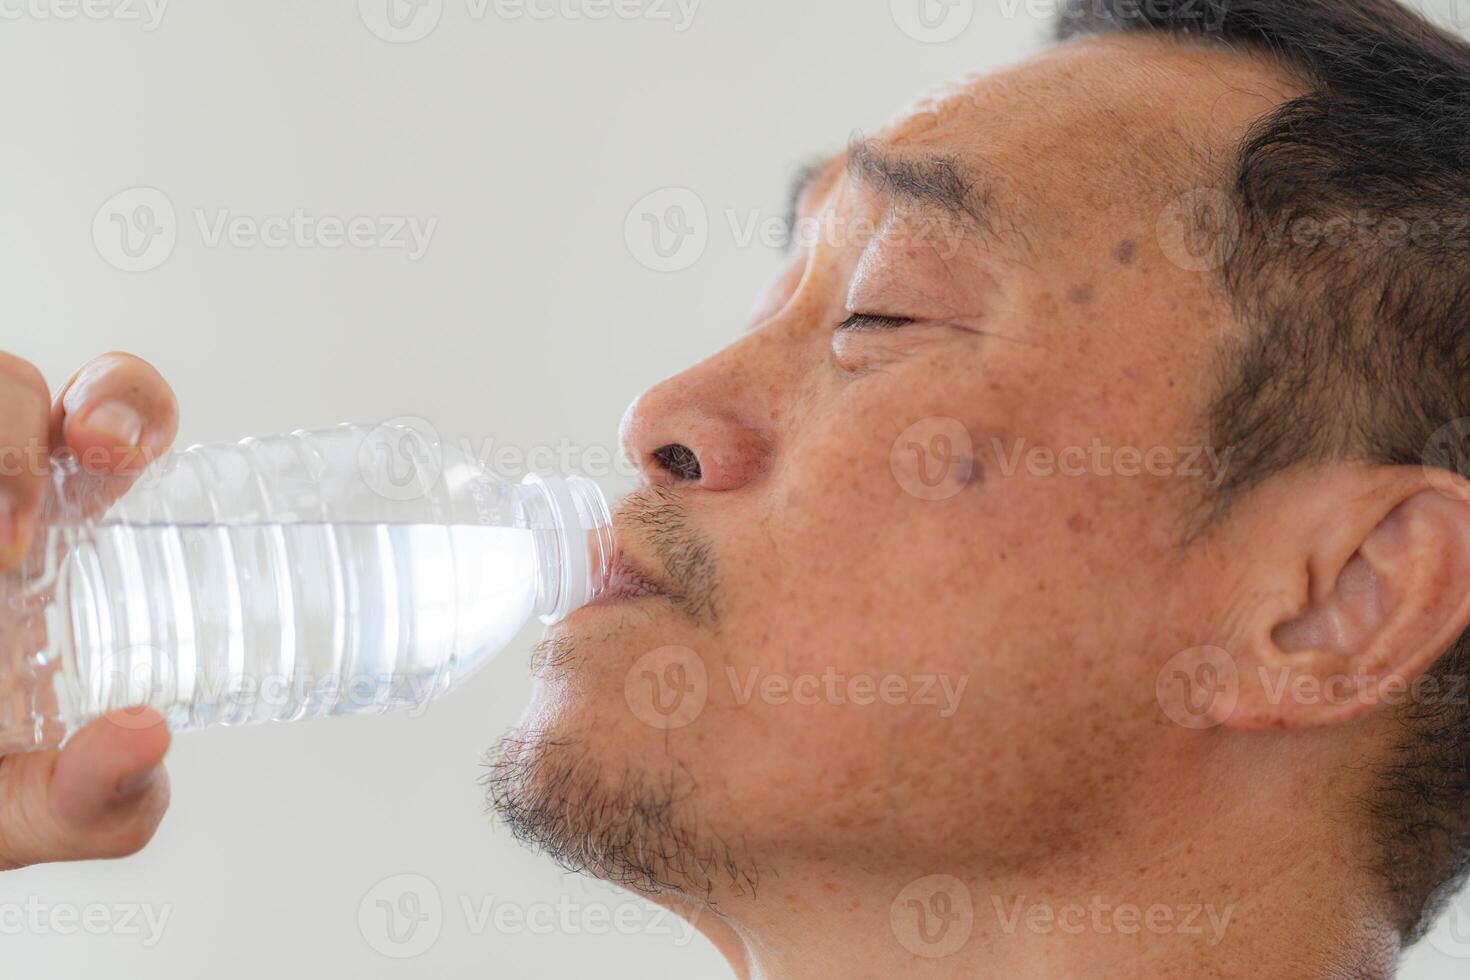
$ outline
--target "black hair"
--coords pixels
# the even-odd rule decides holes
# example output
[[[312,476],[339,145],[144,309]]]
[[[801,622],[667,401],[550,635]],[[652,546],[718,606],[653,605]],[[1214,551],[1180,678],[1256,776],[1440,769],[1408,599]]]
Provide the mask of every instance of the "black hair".
[[[1222,378],[1206,418],[1213,446],[1232,450],[1231,465],[1217,490],[1216,508],[1286,468],[1329,460],[1438,467],[1470,475],[1465,459],[1470,433],[1470,44],[1393,0],[1070,0],[1058,16],[1057,38],[1141,31],[1265,53],[1299,79],[1302,92],[1256,122],[1237,146],[1221,185],[1236,224],[1217,265],[1222,287],[1247,330],[1221,352]],[[1399,730],[1391,761],[1362,805],[1377,849],[1369,862],[1391,896],[1405,945],[1421,937],[1470,871],[1470,701],[1455,680],[1470,676],[1470,638],[1468,631],[1431,668],[1437,698],[1414,697],[1393,709]]]

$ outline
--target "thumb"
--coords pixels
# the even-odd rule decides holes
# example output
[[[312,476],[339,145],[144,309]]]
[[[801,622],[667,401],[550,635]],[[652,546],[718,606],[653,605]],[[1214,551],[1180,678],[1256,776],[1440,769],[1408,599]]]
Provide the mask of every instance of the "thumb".
[[[169,744],[169,732],[161,717],[145,708],[111,713],[79,730],[59,752],[28,753],[0,758],[0,870],[51,861],[121,857],[137,852],[151,839],[169,803],[169,786],[162,762]]]

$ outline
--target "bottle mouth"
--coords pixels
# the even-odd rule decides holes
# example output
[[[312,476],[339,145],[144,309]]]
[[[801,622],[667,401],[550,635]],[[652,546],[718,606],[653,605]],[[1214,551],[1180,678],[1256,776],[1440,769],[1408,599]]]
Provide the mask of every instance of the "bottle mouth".
[[[538,592],[537,611],[543,623],[554,624],[590,602],[605,590],[611,574],[615,547],[610,510],[605,497],[596,483],[580,475],[565,478],[544,474],[529,474],[522,484],[534,489],[546,509],[544,519],[539,521],[532,515],[531,528],[537,534],[538,570]]]

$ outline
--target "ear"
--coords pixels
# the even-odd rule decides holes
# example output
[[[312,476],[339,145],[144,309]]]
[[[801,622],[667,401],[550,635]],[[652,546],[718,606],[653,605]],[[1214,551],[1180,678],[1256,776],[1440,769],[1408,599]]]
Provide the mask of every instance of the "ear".
[[[1236,674],[1237,694],[1225,724],[1236,728],[1304,728],[1349,722],[1383,704],[1399,703],[1413,696],[1415,683],[1470,624],[1470,485],[1453,474],[1416,467],[1372,467],[1349,464],[1330,464],[1284,475],[1258,488],[1235,533],[1246,535],[1233,554],[1246,556],[1232,601],[1234,611],[1224,644]]]

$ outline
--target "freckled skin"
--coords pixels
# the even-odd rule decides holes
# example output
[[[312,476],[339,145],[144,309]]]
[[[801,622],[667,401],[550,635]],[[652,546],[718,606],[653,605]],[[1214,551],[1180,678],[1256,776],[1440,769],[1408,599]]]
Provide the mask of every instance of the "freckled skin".
[[[695,625],[656,602],[582,611],[552,631],[575,642],[580,655],[541,676],[527,723],[585,744],[608,779],[632,770],[656,781],[676,772],[693,787],[680,806],[708,838],[738,842],[760,873],[755,894],[715,878],[707,894],[659,898],[684,911],[708,898],[721,913],[697,918],[742,976],[1052,976],[1149,954],[1150,968],[1094,975],[1207,976],[1277,948],[1243,925],[1207,952],[1187,937],[1008,933],[998,926],[991,895],[1109,896],[1119,903],[1245,901],[1235,920],[1292,922],[1266,899],[1294,879],[1304,844],[1284,827],[1253,832],[1306,778],[1287,753],[1210,775],[1197,768],[1202,739],[1162,716],[1154,687],[1160,668],[1177,650],[1221,641],[1232,554],[1184,539],[1201,489],[1187,477],[1086,472],[1064,476],[1024,462],[1026,450],[1200,446],[1219,340],[1237,330],[1210,274],[1180,269],[1160,249],[1158,216],[1179,189],[1216,179],[1195,169],[1207,146],[1220,158],[1250,124],[1294,91],[1292,83],[1252,56],[1130,38],[1069,44],[995,74],[963,78],[917,104],[873,137],[888,150],[949,153],[990,172],[1015,207],[1015,252],[968,250],[932,266],[909,254],[888,266],[913,292],[874,300],[948,302],[973,330],[924,325],[834,341],[866,245],[821,243],[794,256],[767,293],[749,331],[718,353],[641,395],[625,421],[630,454],[640,460],[671,441],[691,446],[705,465],[702,485],[684,487],[686,518],[711,541],[719,562],[718,626]],[[951,715],[925,705],[741,702],[730,677],[819,675],[832,668],[847,676],[936,674],[968,683]],[[952,959],[919,959],[894,938],[889,905],[907,882],[936,872],[960,876],[975,893],[975,938]],[[708,702],[692,724],[664,732],[639,721],[623,697],[627,671],[644,653],[673,643],[695,650],[708,674]],[[945,500],[920,499],[894,477],[892,447],[909,426],[928,418],[956,419],[973,440],[974,478]],[[840,174],[808,196],[807,213],[859,212],[870,203]]]

